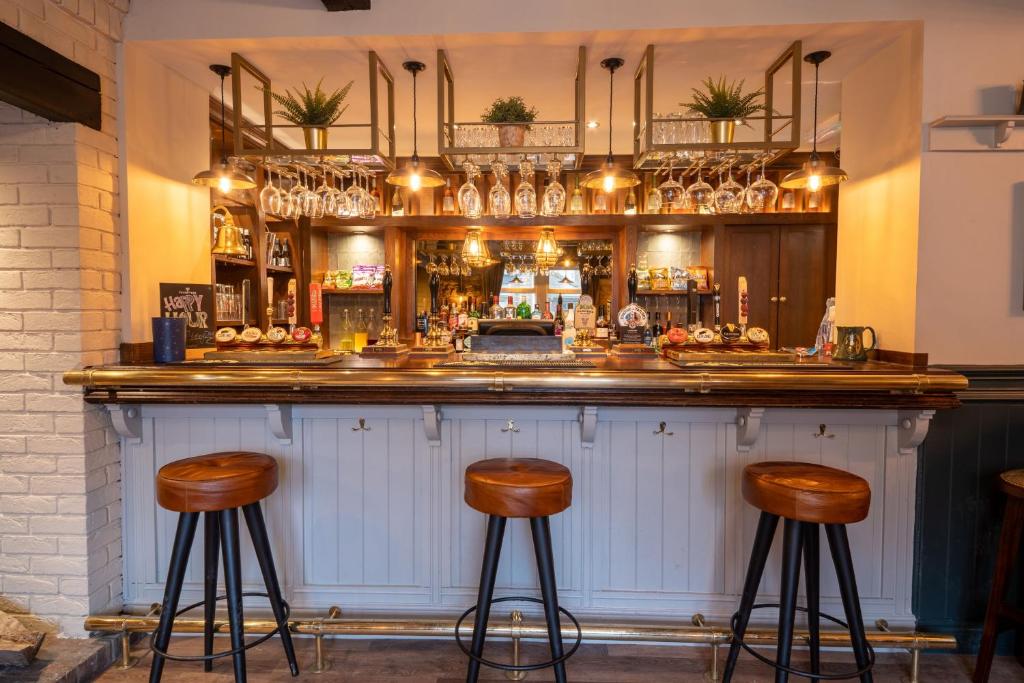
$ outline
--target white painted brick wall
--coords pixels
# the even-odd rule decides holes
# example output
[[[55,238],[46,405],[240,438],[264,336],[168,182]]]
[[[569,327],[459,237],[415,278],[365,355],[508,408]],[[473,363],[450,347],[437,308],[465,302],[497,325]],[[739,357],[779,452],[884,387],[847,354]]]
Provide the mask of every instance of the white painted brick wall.
[[[116,361],[120,332],[120,249],[117,192],[116,49],[129,0],[0,0],[0,20],[100,75],[102,94],[102,132],[74,124],[54,124],[0,102],[0,609],[31,615],[67,635],[83,635],[82,620],[87,613],[116,610],[121,600],[120,454],[117,442],[104,411],[84,404],[77,389],[62,384],[63,371],[83,365]]]

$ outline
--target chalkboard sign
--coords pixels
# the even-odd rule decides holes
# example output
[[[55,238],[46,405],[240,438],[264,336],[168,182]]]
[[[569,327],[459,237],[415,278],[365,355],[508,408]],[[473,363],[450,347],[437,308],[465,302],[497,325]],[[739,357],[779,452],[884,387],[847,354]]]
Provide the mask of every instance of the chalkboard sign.
[[[186,319],[186,348],[214,347],[214,321],[212,285],[173,283],[160,283],[160,309],[162,317],[182,317]]]

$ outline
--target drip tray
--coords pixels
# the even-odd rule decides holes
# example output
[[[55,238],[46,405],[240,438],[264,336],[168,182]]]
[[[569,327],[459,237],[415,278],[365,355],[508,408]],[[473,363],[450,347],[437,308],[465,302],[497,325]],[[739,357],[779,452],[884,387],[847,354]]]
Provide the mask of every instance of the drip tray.
[[[595,368],[596,364],[592,361],[575,359],[567,360],[532,359],[508,359],[504,360],[464,360],[442,361],[435,364],[435,368],[464,369],[545,369],[558,370]]]

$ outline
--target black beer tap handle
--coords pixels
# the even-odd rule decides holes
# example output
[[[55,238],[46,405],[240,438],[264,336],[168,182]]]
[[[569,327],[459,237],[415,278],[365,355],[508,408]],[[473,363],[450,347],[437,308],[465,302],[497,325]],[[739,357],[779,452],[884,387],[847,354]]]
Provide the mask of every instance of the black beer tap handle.
[[[385,265],[384,273],[382,282],[383,296],[383,315],[387,316],[391,315],[391,300],[393,281],[392,272],[390,266]]]
[[[441,279],[438,273],[435,271],[430,275],[429,284],[431,315],[435,316],[439,313],[438,298],[441,283]]]
[[[628,296],[628,301],[631,305],[636,303],[638,281],[636,267],[635,265],[631,265],[627,280]]]

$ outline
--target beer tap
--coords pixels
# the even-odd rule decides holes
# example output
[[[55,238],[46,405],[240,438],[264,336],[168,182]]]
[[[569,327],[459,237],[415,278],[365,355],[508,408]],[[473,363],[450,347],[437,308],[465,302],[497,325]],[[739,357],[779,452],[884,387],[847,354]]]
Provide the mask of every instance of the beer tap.
[[[438,300],[441,282],[440,276],[435,269],[430,275],[428,284],[430,296],[430,316],[428,322],[428,331],[424,345],[430,347],[444,346],[443,334],[440,328],[439,319],[439,307]]]
[[[376,346],[387,347],[392,347],[397,346],[397,330],[391,326],[392,316],[391,299],[393,283],[393,278],[391,269],[389,265],[385,265],[384,273],[382,281],[383,297],[383,313],[382,317],[383,325]]]

